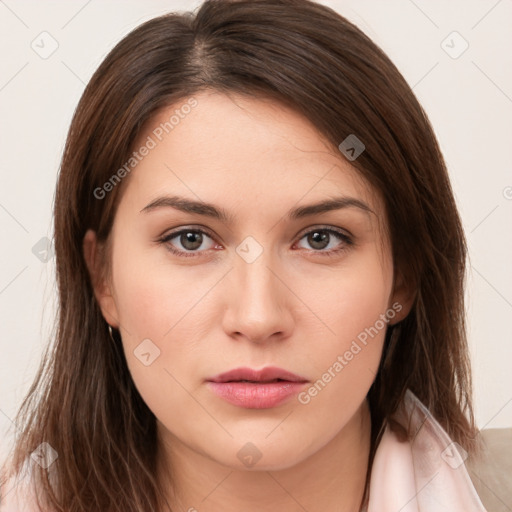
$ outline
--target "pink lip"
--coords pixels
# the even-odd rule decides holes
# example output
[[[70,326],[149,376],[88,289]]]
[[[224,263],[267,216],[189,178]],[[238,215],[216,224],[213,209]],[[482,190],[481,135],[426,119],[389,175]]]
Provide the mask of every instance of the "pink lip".
[[[208,386],[213,392],[231,404],[241,407],[255,409],[262,409],[275,407],[300,391],[309,380],[277,367],[268,367],[261,370],[255,370],[248,368],[238,368],[207,380]]]

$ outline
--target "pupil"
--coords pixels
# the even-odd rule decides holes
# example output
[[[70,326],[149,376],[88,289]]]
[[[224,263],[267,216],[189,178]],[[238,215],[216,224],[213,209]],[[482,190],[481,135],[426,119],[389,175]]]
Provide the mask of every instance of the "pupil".
[[[329,234],[325,232],[316,231],[312,233],[311,233],[309,237],[309,242],[311,246],[317,249],[321,249],[325,248],[328,244],[328,242]]]
[[[181,239],[180,241],[185,248],[189,250],[193,250],[199,248],[202,243],[202,234],[200,233],[188,232],[181,235]]]

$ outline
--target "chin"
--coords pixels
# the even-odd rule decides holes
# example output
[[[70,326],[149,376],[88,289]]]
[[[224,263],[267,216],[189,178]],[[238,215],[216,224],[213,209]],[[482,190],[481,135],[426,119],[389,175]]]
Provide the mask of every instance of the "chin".
[[[217,462],[237,471],[279,471],[288,469],[294,467],[308,457],[311,454],[304,452],[304,442],[299,442],[291,444],[283,444],[283,440],[277,438],[271,441],[263,439],[259,442],[257,441],[235,442],[231,449],[223,451],[218,457],[214,457]]]

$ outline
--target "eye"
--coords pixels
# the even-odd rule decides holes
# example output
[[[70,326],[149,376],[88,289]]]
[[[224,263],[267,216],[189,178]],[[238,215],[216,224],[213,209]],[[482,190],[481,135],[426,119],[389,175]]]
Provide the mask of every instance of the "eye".
[[[207,240],[213,241],[212,239],[206,231],[199,229],[186,228],[168,234],[158,241],[167,245],[168,249],[173,253],[178,255],[187,257],[196,255],[195,253],[201,252],[212,248],[212,243],[208,246]],[[204,246],[206,242],[206,247]]]
[[[302,235],[301,240],[305,240],[312,248],[314,252],[320,253],[323,255],[331,255],[345,250],[354,243],[351,237],[346,233],[340,230],[332,228],[326,228],[320,227],[309,231]]]
[[[185,228],[169,233],[157,241],[160,243],[165,244],[170,252],[176,255],[186,257],[194,257],[216,246],[211,235],[203,229]],[[349,247],[354,244],[353,240],[350,235],[340,230],[330,227],[319,227],[305,233],[300,237],[299,242],[305,239],[312,249],[311,252],[317,253],[323,256],[332,256],[345,250]]]

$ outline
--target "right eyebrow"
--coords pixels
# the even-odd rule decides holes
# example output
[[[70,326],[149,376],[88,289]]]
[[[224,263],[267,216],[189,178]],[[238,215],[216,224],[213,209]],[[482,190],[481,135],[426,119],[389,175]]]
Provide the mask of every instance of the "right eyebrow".
[[[227,213],[224,209],[211,204],[200,201],[192,200],[184,197],[174,196],[163,196],[154,200],[143,208],[140,212],[149,212],[162,207],[170,207],[184,212],[207,216],[220,220],[227,224],[232,224],[236,218],[232,215]]]

